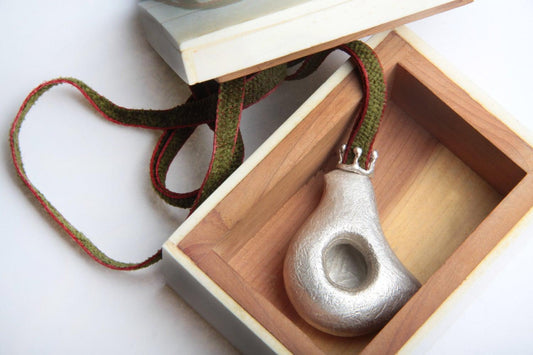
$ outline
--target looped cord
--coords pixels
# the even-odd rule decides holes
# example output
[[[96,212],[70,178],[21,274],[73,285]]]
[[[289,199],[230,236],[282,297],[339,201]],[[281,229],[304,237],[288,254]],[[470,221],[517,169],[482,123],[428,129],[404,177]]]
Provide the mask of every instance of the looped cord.
[[[299,80],[313,73],[334,49],[330,49],[291,63],[279,65],[248,76],[222,83],[211,81],[191,86],[191,96],[184,104],[165,110],[128,109],[114,104],[81,81],[71,78],[58,78],[39,85],[26,97],[13,122],[10,132],[10,145],[13,162],[18,176],[48,214],[92,259],[109,268],[119,270],[135,270],[149,266],[161,259],[161,249],[142,262],[128,263],[112,259],[99,249],[81,232],[72,225],[29,180],[23,165],[19,139],[19,134],[26,115],[41,95],[56,85],[67,84],[75,87],[98,113],[108,120],[118,124],[143,128],[164,130],[155,147],[150,162],[150,175],[152,184],[157,194],[168,203],[178,207],[190,209],[191,214],[241,164],[244,157],[244,146],[239,126],[243,109],[259,101],[274,91],[283,80]],[[372,49],[362,42],[356,41],[337,47],[350,55],[361,77],[364,92],[362,105],[354,120],[354,124],[346,146],[361,147],[367,163],[385,106],[386,95],[383,71],[378,59]],[[199,188],[193,191],[183,193],[170,191],[166,186],[167,172],[173,160],[197,127],[205,123],[214,133],[212,155],[207,172]],[[287,66],[301,64],[293,74],[287,76]],[[354,157],[347,148],[343,161],[347,162]]]

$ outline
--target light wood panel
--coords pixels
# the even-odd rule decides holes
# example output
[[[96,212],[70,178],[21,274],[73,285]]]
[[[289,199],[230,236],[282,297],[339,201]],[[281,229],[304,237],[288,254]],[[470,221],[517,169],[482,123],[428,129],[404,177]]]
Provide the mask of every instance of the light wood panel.
[[[398,26],[419,20],[472,2],[474,0],[455,0],[440,5],[417,13],[382,23],[378,19],[375,26],[343,36],[334,39],[330,41],[294,52],[288,55],[283,56],[218,77],[217,79],[220,83],[227,81],[281,64],[331,48],[368,36],[385,31],[389,29],[398,27]],[[387,15],[381,7],[378,13],[383,16],[381,20],[385,19]],[[358,21],[352,17],[348,20],[353,22]],[[357,11],[364,15],[364,11]],[[347,11],[345,14],[349,14]]]
[[[434,272],[439,269],[460,244],[465,240],[501,200],[502,196],[472,170],[439,143],[434,149],[430,158],[389,213],[382,215],[382,226],[392,248],[401,261],[414,275],[420,282],[425,283]]]
[[[141,22],[148,40],[170,66],[190,85],[216,78],[223,81],[242,76],[360,38],[466,4],[473,0],[402,0],[402,6],[397,6],[389,0],[255,0],[251,1],[239,1],[220,7],[205,9],[185,9],[158,1],[144,1],[139,4]]]

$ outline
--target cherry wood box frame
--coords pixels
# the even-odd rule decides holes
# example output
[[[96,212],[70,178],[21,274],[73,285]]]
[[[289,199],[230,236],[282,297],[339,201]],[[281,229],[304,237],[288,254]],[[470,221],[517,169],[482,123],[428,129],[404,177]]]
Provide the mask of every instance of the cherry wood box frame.
[[[337,150],[344,138],[362,96],[358,80],[348,63],[342,67],[183,224],[164,245],[164,268],[169,284],[233,343],[244,352],[345,353],[389,353],[397,351],[412,336],[474,269],[533,207],[533,150],[509,120],[495,112],[494,106],[483,99],[454,74],[444,74],[435,55],[404,27],[378,36],[371,40],[383,64],[388,84],[389,102],[375,145],[380,154],[373,180],[383,230],[391,246],[403,263],[422,282],[422,287],[379,333],[362,337],[344,338],[327,335],[310,327],[296,313],[285,294],[282,277],[282,263],[289,240],[318,203],[322,190],[322,173],[334,166]]]

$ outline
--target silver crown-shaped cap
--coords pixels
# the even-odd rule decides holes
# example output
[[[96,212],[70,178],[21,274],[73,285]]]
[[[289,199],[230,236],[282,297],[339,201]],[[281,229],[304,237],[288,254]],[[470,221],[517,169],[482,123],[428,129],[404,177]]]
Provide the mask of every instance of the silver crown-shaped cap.
[[[371,177],[374,172],[375,163],[378,157],[378,154],[376,150],[373,151],[371,156],[369,169],[362,168],[359,164],[359,158],[361,157],[363,150],[359,147],[354,148],[353,152],[356,156],[352,164],[342,164],[343,157],[346,151],[347,146],[344,144],[339,150],[339,159],[338,163],[337,168],[342,170],[359,174]]]

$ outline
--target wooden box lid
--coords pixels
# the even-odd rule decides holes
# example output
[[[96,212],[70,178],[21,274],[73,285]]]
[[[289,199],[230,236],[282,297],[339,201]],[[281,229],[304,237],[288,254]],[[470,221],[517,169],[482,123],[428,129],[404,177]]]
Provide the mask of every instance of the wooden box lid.
[[[473,0],[403,0],[401,4],[387,0],[242,0],[212,8],[187,8],[174,5],[170,2],[148,0],[139,4],[141,21],[149,42],[169,65],[188,85],[216,78],[223,81],[244,75],[369,35],[373,34],[468,3]]]

